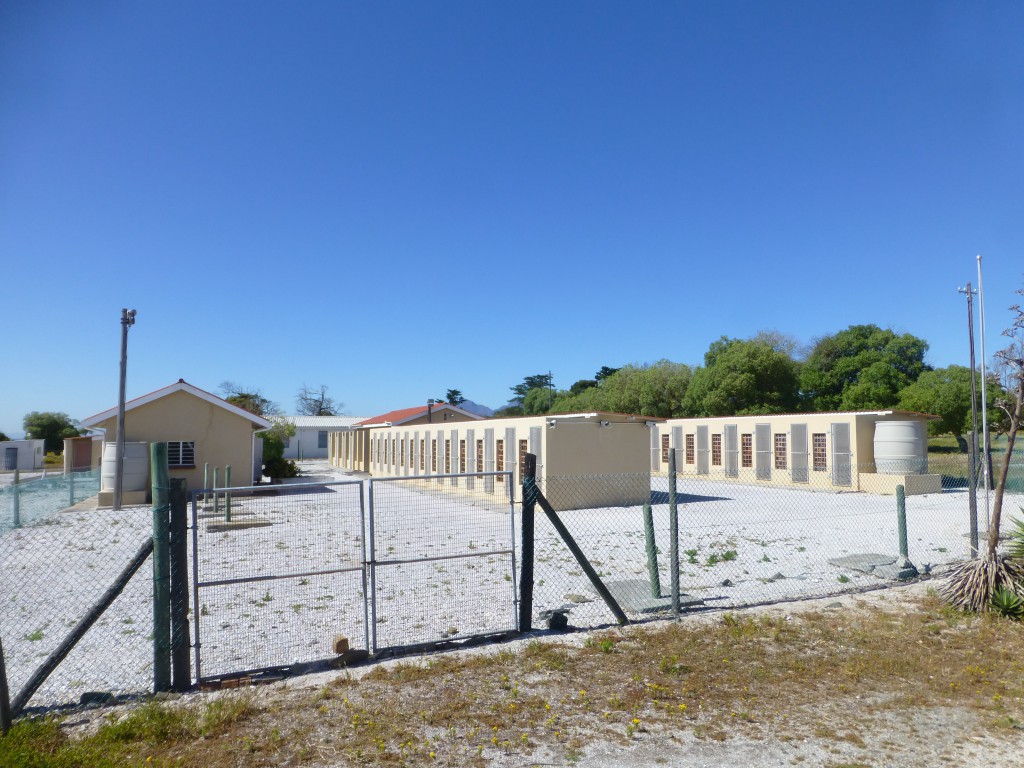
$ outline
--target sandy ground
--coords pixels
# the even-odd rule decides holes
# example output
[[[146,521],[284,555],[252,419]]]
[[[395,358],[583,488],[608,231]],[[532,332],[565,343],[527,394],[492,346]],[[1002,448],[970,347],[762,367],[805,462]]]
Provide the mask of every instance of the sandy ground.
[[[358,486],[338,485],[312,493],[236,499],[231,530],[216,529],[224,512],[199,509],[195,533],[200,555],[194,563],[202,586],[196,604],[204,677],[327,658],[335,635],[346,635],[354,647],[385,647],[508,630],[515,626],[514,578],[519,534],[506,507],[485,504],[450,491],[380,483],[375,484],[374,579],[366,585],[359,565],[372,540],[364,534]],[[854,553],[896,554],[897,546],[895,503],[891,497],[811,492],[708,483],[681,487],[680,528],[683,591],[717,608],[840,593],[890,584],[890,580],[831,564],[828,560]],[[0,627],[11,689],[15,691],[103,592],[150,532],[150,508],[129,508],[117,513],[81,505],[37,524],[2,534],[0,547]],[[35,706],[72,702],[89,690],[144,691],[151,687],[152,621],[148,562],[32,701]],[[649,578],[640,507],[569,511],[562,518],[604,579],[611,582]],[[605,626],[614,620],[552,528],[538,516],[535,612],[568,605],[571,626]],[[907,499],[910,558],[922,568],[967,557],[966,494],[953,492]],[[662,593],[668,591],[668,512],[664,503],[654,510]],[[318,462],[305,463],[306,480],[351,479]],[[378,598],[368,611],[363,600],[364,587]],[[1015,509],[1022,499],[1010,498],[1007,509]]]

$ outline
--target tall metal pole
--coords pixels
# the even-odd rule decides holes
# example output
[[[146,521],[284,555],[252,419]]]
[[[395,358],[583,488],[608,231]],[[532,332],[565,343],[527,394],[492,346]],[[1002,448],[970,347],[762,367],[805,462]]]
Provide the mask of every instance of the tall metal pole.
[[[977,557],[978,551],[978,531],[976,487],[977,483],[977,475],[976,466],[978,438],[977,411],[977,391],[975,375],[976,371],[973,318],[973,289],[969,281],[965,288],[957,289],[961,293],[965,293],[967,297],[970,362],[970,380],[972,425],[971,438],[968,448],[968,463],[969,477],[968,490],[970,551],[972,559]]]
[[[122,503],[125,418],[125,403],[127,356],[127,346],[128,328],[135,323],[136,310],[122,309],[121,323],[122,327],[118,411],[116,433],[116,448],[113,510],[120,510]]]
[[[987,381],[985,339],[985,316],[982,278],[982,258],[980,253],[977,257],[979,306],[981,361],[981,385],[983,461],[982,473],[985,483],[986,529],[990,523],[990,500],[989,493],[991,477],[990,444],[990,438],[987,423]]]

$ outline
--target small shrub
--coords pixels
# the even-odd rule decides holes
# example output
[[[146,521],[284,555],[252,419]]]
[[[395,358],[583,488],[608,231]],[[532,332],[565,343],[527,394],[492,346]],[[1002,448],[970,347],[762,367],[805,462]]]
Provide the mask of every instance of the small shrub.
[[[1024,599],[1009,589],[1004,587],[1000,587],[993,593],[990,605],[993,611],[1006,618],[1014,620],[1020,620],[1024,615]]]

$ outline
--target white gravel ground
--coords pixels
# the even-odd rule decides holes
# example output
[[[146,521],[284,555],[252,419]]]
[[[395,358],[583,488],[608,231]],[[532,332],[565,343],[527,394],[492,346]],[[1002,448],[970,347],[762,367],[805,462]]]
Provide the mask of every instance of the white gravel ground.
[[[234,502],[232,520],[268,522],[272,525],[225,531],[210,530],[212,512],[199,511],[200,582],[289,574],[287,579],[202,586],[198,599],[203,672],[206,676],[325,658],[335,635],[346,635],[354,648],[366,647],[361,562],[364,543],[357,486],[338,486],[318,493],[254,497]],[[830,565],[827,560],[851,553],[897,553],[896,511],[894,498],[855,493],[837,494],[707,483],[681,486],[680,529],[683,591],[719,607],[834,593],[886,583],[874,576]],[[507,630],[514,626],[512,535],[507,511],[452,492],[395,483],[375,483],[377,612],[370,622],[380,647]],[[12,693],[18,691],[36,667],[107,588],[150,532],[151,512],[148,507],[111,512],[78,506],[41,523],[0,535],[0,631]],[[37,706],[72,702],[88,690],[145,691],[151,687],[151,566],[149,562],[30,702]],[[562,519],[606,580],[647,579],[642,512],[639,507],[568,511]],[[542,514],[538,515],[535,610],[571,605],[571,625],[600,626],[614,620]],[[954,492],[907,499],[910,559],[918,566],[953,562],[968,557],[966,493]],[[668,590],[668,505],[654,506],[662,593]],[[306,479],[351,479],[320,463],[306,462]],[[1009,497],[1005,509],[1015,512],[1024,499]],[[656,478],[652,487],[661,491],[666,481]],[[399,563],[393,561],[422,558],[427,562]]]

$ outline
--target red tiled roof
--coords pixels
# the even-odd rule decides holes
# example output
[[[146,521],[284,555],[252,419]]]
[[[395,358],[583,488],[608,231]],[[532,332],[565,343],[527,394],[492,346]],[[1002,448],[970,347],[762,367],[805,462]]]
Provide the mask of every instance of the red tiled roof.
[[[385,422],[390,422],[394,423],[415,417],[421,413],[426,413],[427,409],[426,405],[395,410],[357,422],[354,426],[359,426],[371,424],[379,424]]]

